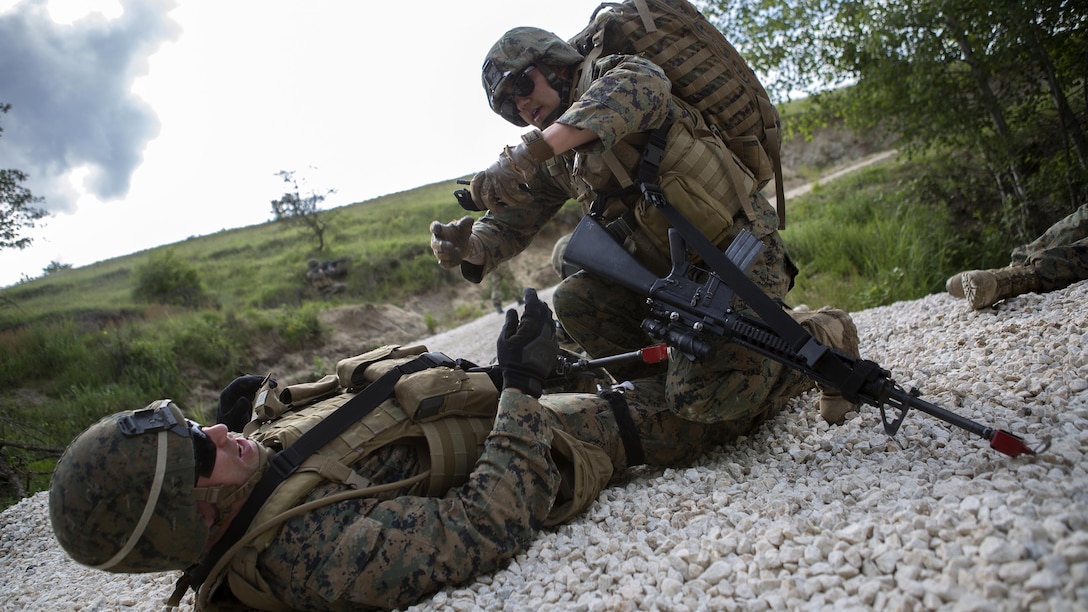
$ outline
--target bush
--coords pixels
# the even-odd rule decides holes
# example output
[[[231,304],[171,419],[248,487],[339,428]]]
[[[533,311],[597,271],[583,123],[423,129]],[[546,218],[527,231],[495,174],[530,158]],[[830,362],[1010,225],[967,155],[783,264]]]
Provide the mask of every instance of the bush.
[[[148,262],[136,269],[136,286],[134,290],[134,297],[145,302],[186,307],[190,308],[209,305],[210,301],[204,290],[199,273],[195,267],[180,258],[171,250],[163,250],[150,255]]]

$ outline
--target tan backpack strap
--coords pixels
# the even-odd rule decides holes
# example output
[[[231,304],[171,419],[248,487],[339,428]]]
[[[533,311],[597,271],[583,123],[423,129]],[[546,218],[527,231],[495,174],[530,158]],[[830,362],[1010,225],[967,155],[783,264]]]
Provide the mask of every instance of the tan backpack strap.
[[[634,181],[611,149],[609,149],[602,154],[602,158],[620,184],[622,188],[628,188],[634,186]]]
[[[780,144],[781,140],[780,125],[772,119],[778,115],[767,97],[759,96],[757,98],[761,108],[761,113],[765,120],[764,126],[765,134],[763,144],[772,162],[776,186],[776,207],[779,220],[778,230],[784,230],[786,226],[785,213],[785,200],[782,169],[781,164],[781,149]]]
[[[642,21],[644,29],[648,32],[653,32],[657,30],[656,26],[646,0],[634,0],[634,4]]]
[[[745,172],[742,168],[742,163],[736,155],[726,146],[722,152],[729,157],[725,164],[729,170],[731,181],[733,184],[742,207],[749,221],[753,221],[757,218],[752,203],[752,197],[748,187],[753,184],[753,179],[746,180],[746,176]]]
[[[297,472],[314,472],[320,475],[326,480],[346,485],[354,489],[365,488],[371,486],[372,482],[333,458],[320,455],[313,455],[305,460],[298,468]]]
[[[386,345],[357,356],[341,360],[337,364],[336,371],[342,387],[349,388],[357,388],[365,386],[393,367],[392,364],[384,368],[376,368],[371,372],[367,371],[370,366],[381,361],[390,361],[422,354],[428,350],[424,345],[405,347],[398,345]]]

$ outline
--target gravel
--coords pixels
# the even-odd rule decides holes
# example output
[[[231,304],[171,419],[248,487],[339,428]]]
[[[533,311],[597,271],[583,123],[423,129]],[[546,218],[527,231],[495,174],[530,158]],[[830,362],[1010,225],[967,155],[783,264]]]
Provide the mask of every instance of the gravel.
[[[1052,438],[1051,448],[1037,457],[1010,458],[989,448],[982,439],[920,412],[911,413],[894,439],[883,434],[878,410],[866,406],[840,427],[821,422],[810,393],[757,434],[683,468],[635,470],[626,481],[608,490],[580,520],[545,533],[504,569],[461,588],[444,590],[412,610],[728,610],[814,609],[1088,610],[1088,478],[1084,458],[1088,440],[1088,281],[1061,291],[1021,296],[986,312],[968,312],[963,303],[943,293],[855,313],[863,355],[887,368],[903,387],[918,386],[926,399],[965,417],[1024,436],[1031,442]],[[0,610],[158,610],[173,588],[174,574],[127,576],[90,571],[69,561],[53,540],[46,512],[47,495],[41,492],[0,513]],[[428,339],[430,348],[460,356],[453,335]],[[492,338],[501,319],[493,314],[482,322]],[[191,594],[180,609],[191,609]]]

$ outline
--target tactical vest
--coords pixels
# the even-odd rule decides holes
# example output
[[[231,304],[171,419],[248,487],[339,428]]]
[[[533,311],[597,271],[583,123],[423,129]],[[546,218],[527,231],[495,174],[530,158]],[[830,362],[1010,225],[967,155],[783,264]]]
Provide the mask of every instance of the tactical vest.
[[[676,112],[668,129],[656,183],[660,186],[668,202],[696,225],[712,243],[718,244],[728,236],[737,215],[743,212],[750,222],[756,218],[751,196],[759,189],[754,178],[693,107],[675,99]],[[670,270],[668,231],[671,226],[661,213],[644,198],[636,182],[648,135],[636,134],[625,138],[603,154],[576,152],[572,172],[572,187],[585,212],[597,214],[607,223],[615,236],[649,269],[663,276]]]
[[[395,385],[393,398],[387,399],[303,462],[299,469],[284,480],[261,507],[242,540],[217,564],[198,593],[197,609],[216,607],[211,598],[225,579],[235,597],[248,607],[263,610],[286,610],[258,571],[258,555],[272,543],[285,521],[301,513],[343,500],[409,487],[407,495],[440,496],[465,483],[482,453],[497,411],[499,393],[487,372],[467,372],[459,368],[439,366],[403,376]],[[276,452],[289,447],[304,434],[351,399],[356,392],[395,367],[427,351],[423,346],[403,347],[388,345],[338,363],[336,373],[315,382],[276,388],[262,387],[253,404],[257,416],[244,430],[245,436]],[[556,430],[553,442],[553,457],[569,469],[563,470],[569,494],[558,500],[545,524],[555,524],[567,520],[590,504],[612,476],[612,465],[604,451]],[[417,445],[422,469],[417,475],[395,483],[371,483],[365,476],[355,473],[349,466],[389,444]],[[303,504],[299,503],[318,486],[327,482],[341,483],[350,490]]]
[[[407,487],[410,495],[440,496],[466,482],[493,426],[499,392],[486,373],[439,366],[403,376],[393,389],[395,393],[303,462],[296,472],[287,477],[264,503],[242,539],[207,579],[198,597],[198,604],[206,604],[225,578],[234,596],[248,606],[265,610],[284,609],[257,570],[257,557],[275,539],[283,522],[295,515],[347,498],[366,497],[385,490]],[[427,351],[425,347],[386,346],[337,363],[337,373],[315,382],[276,388],[262,387],[254,402],[256,417],[244,430],[245,436],[276,452],[289,447],[312,428],[351,399],[357,391],[393,368]],[[414,477],[395,483],[371,483],[365,476],[355,473],[350,466],[390,443],[418,446],[422,471]],[[301,500],[326,481],[344,484],[348,490],[335,496],[300,505]]]
[[[755,74],[727,39],[687,0],[628,0],[622,3],[603,3],[595,10],[587,28],[568,41],[586,58],[580,68],[573,99],[581,95],[597,75],[597,61],[610,55],[640,55],[662,68],[672,84],[673,94],[692,106],[733,155],[725,161],[741,165],[752,181],[734,180],[737,196],[743,200],[775,178],[780,230],[785,228],[784,197],[780,156],[781,140],[780,117]],[[730,168],[729,173],[733,179],[740,179],[736,169]]]

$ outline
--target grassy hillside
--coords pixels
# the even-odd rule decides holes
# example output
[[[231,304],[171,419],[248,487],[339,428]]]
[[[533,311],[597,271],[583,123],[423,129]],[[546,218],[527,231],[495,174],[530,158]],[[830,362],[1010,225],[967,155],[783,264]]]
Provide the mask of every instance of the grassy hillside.
[[[303,282],[307,259],[351,258],[353,266],[345,298],[373,302],[392,301],[414,292],[430,291],[456,281],[454,276],[434,264],[428,243],[427,227],[432,219],[446,219],[461,213],[452,196],[453,180],[323,212],[333,221],[327,240],[329,247],[322,253],[316,251],[317,240],[304,228],[277,221],[219,232],[78,268],[63,270],[0,291],[5,307],[0,310],[0,331],[59,316],[69,316],[83,320],[106,320],[146,313],[147,305],[133,297],[134,273],[154,255],[167,251],[196,268],[213,306],[227,310],[300,305],[313,297]]]

